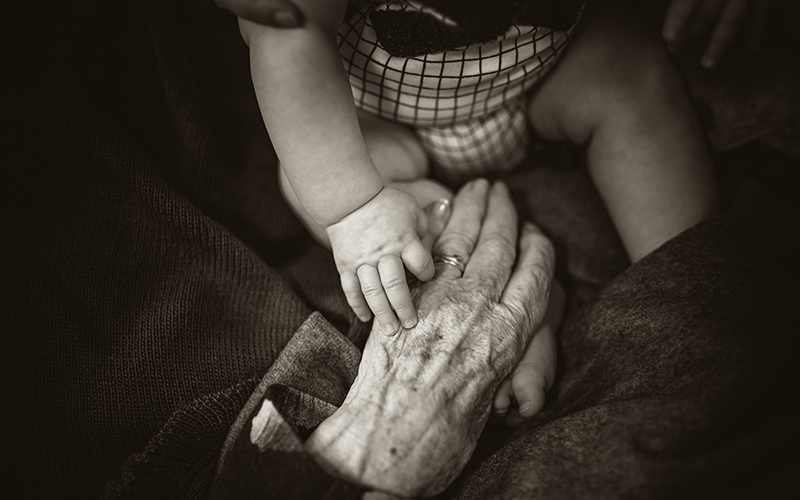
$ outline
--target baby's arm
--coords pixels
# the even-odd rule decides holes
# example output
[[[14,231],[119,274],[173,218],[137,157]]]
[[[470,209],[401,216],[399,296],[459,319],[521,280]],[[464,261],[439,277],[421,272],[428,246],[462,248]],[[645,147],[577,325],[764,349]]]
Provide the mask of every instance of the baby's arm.
[[[287,177],[300,202],[313,220],[327,230],[348,301],[362,320],[369,320],[370,307],[386,330],[397,331],[397,321],[392,305],[405,326],[413,326],[417,318],[406,282],[403,264],[421,280],[431,279],[433,272],[432,259],[419,240],[427,230],[427,219],[412,196],[383,185],[383,180],[369,157],[359,126],[349,85],[336,44],[336,33],[344,15],[347,0],[297,0],[306,21],[303,28],[284,30],[240,20],[242,35],[250,48],[252,77],[265,124]]]
[[[303,206],[315,221],[324,227],[330,226],[370,200],[383,188],[383,182],[367,153],[358,123],[350,89],[335,42],[336,32],[343,18],[346,0],[301,0],[296,2],[306,17],[306,24],[300,29],[283,30],[240,20],[241,31],[250,48],[251,70],[257,97],[268,132],[289,179]]]

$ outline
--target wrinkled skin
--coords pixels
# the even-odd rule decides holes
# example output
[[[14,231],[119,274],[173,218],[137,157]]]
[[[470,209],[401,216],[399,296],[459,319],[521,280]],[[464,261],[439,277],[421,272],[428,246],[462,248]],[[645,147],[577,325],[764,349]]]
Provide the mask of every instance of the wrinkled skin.
[[[450,254],[470,256],[463,278],[455,267],[439,263],[434,280],[414,286],[413,292],[419,315],[418,325],[390,337],[374,330],[366,345],[357,377],[340,409],[322,423],[306,443],[306,449],[331,473],[357,484],[405,496],[430,496],[440,492],[457,477],[472,454],[491,411],[494,392],[522,355],[545,314],[553,274],[554,251],[548,240],[531,224],[523,225],[521,237],[517,240],[517,218],[507,190],[501,183],[490,187],[484,179],[467,184],[455,197],[451,218],[435,246],[433,255]]]

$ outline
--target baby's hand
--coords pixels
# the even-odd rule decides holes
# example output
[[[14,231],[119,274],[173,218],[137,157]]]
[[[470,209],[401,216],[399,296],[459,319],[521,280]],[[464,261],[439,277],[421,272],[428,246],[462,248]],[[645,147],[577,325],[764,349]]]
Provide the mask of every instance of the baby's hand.
[[[669,44],[670,51],[674,52],[684,44],[705,32],[713,25],[714,27],[710,40],[701,59],[702,66],[708,70],[716,67],[720,59],[734,38],[739,32],[743,24],[747,23],[746,42],[747,48],[752,51],[757,50],[766,16],[766,10],[770,0],[671,0],[667,12],[663,28],[663,36]]]
[[[434,266],[431,255],[420,240],[428,231],[428,219],[412,196],[400,190],[387,187],[366,204],[326,229],[348,303],[362,321],[368,321],[373,312],[387,334],[394,334],[398,329],[398,318],[405,328],[411,328],[417,323],[417,317],[406,279],[404,265],[414,276],[425,282],[434,276]]]

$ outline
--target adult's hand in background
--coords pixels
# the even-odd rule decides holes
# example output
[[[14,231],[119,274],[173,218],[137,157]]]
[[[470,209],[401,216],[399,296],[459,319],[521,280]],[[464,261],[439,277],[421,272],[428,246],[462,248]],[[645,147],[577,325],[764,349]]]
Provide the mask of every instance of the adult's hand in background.
[[[767,8],[770,0],[670,0],[662,32],[664,39],[668,42],[670,50],[674,52],[712,29],[710,37],[701,59],[702,66],[707,69],[714,69],[735,38],[743,33],[745,37],[745,44],[749,50],[754,51],[758,49],[766,17]]]
[[[303,25],[303,16],[301,12],[293,2],[289,0],[214,0],[219,6],[232,12],[241,18],[258,23],[276,27],[289,28],[297,27]]]

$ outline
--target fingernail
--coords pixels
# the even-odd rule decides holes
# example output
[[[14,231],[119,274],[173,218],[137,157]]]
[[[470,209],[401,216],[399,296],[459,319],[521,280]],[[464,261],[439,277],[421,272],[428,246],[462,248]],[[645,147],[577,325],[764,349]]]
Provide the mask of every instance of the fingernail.
[[[713,69],[716,67],[717,63],[716,59],[715,59],[711,57],[707,56],[703,58],[701,62],[701,66],[706,69]]]
[[[489,184],[488,180],[484,178],[478,178],[471,181],[471,187],[476,188],[480,186],[482,187],[484,186],[488,186]]]
[[[433,207],[431,212],[432,216],[437,217],[443,217],[447,215],[450,209],[450,199],[441,199],[436,201]]]
[[[412,328],[417,324],[417,320],[415,319],[411,320],[407,320],[403,322],[403,327],[407,329],[411,329]]]
[[[388,335],[392,335],[396,331],[397,327],[396,325],[391,324],[387,324],[383,326],[384,332]]]
[[[519,412],[521,413],[526,412],[530,409],[531,405],[531,401],[521,401],[519,405]]]
[[[296,16],[292,12],[284,11],[280,11],[273,14],[273,21],[278,25],[285,28],[293,28],[298,26],[298,21]]]

